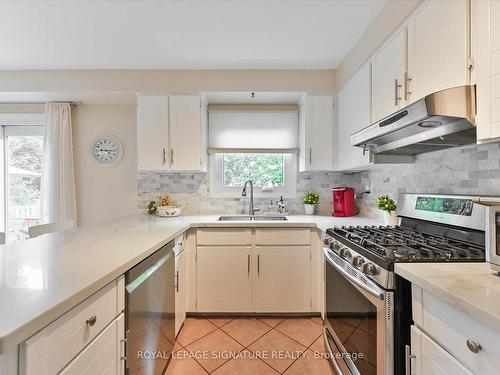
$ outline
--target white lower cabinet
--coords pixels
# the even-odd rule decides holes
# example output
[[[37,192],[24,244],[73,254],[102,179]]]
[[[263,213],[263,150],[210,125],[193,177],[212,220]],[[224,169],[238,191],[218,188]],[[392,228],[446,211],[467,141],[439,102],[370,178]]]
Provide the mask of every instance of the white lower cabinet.
[[[95,340],[90,344],[60,373],[63,375],[93,375],[97,374],[108,375],[115,375],[124,374],[125,368],[125,364],[122,358],[124,354],[124,345],[122,341],[124,338],[124,315],[123,313],[97,336]]]
[[[198,246],[197,251],[197,312],[248,312],[252,311],[251,294],[250,263],[251,247],[246,246],[229,245],[227,246]]]
[[[412,351],[424,351],[419,360],[417,355],[417,368],[421,368],[423,372],[417,372],[417,374],[475,374],[488,375],[498,374],[500,367],[500,329],[491,329],[476,319],[472,318],[464,311],[446,302],[416,285],[412,285],[412,317],[416,328],[428,336],[426,340],[422,340],[422,350],[414,347],[414,336],[412,332]],[[462,366],[464,370],[459,371],[460,367],[453,367],[450,363],[449,367],[437,366],[440,362],[435,359],[448,357],[430,349],[429,337],[431,337],[435,344],[450,357]],[[431,372],[435,368],[442,368],[442,372]]]
[[[123,317],[125,292],[124,287],[124,278],[120,277],[100,290],[60,317],[25,342],[20,345],[19,358],[19,375],[50,375],[59,373],[63,371],[68,374],[120,374],[124,372],[119,358],[122,354],[123,345],[120,341],[124,335],[124,321]]]
[[[310,269],[309,265],[310,255],[310,246],[256,246],[257,264],[257,270],[255,286],[255,307],[258,312],[303,312],[310,311],[311,304],[310,293]]]
[[[311,245],[311,230],[302,228],[288,229],[236,229],[229,231],[225,229],[201,229],[197,240],[196,271],[196,312],[255,312],[259,313],[272,312],[311,312],[311,281],[310,271]],[[243,237],[247,244],[233,244],[241,241]],[[241,232],[242,237],[235,237],[237,231]],[[215,241],[221,241],[216,246]]]
[[[411,370],[410,374],[415,375],[443,375],[447,374],[452,375],[472,375],[472,373],[468,370],[438,344],[418,328],[412,325],[411,330],[411,353],[414,357],[406,364],[411,366]]]
[[[175,299],[175,334],[177,335],[185,319],[186,315],[186,251],[182,251],[175,259],[175,286],[176,290]]]

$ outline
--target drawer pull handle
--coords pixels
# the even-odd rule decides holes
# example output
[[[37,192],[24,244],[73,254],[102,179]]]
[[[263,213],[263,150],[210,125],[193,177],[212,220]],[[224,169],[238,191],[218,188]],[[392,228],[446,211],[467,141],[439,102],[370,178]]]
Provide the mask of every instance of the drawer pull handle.
[[[469,339],[466,342],[467,346],[471,352],[476,353],[477,353],[482,349],[480,344],[473,341]]]
[[[92,315],[92,316],[86,319],[86,325],[90,327],[94,326],[97,320],[97,317],[94,315]]]

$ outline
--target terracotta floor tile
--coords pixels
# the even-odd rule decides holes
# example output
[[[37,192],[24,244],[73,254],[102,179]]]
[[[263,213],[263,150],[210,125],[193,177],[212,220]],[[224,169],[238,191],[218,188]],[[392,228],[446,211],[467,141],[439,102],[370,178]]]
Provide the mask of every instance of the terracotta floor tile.
[[[185,348],[195,356],[196,360],[201,364],[206,371],[211,372],[226,362],[243,349],[243,346],[241,345],[221,330],[217,329],[217,330],[204,337]]]
[[[284,375],[324,375],[335,374],[330,364],[327,359],[321,358],[317,358],[310,350],[307,353],[296,361],[285,371]]]
[[[272,330],[249,346],[249,350],[256,354],[260,358],[276,370],[281,373],[287,369],[306,349],[305,347],[283,334],[275,330]]]
[[[217,329],[215,325],[206,319],[196,318],[188,318],[184,321],[184,325],[178,335],[177,340],[181,345],[185,347],[195,341],[203,337]]]
[[[322,327],[308,319],[302,318],[296,318],[294,319],[288,319],[278,325],[276,329],[281,332],[297,341],[303,345],[307,347],[311,345],[322,333]]]
[[[315,323],[319,324],[319,325],[323,326],[323,319],[320,317],[313,317],[309,319]]]
[[[309,348],[310,351],[314,352],[323,353],[327,353],[327,348],[326,348],[323,335],[321,335]]]
[[[207,319],[219,328],[225,325],[235,319],[236,318],[220,317],[210,317]]]
[[[165,374],[168,375],[206,375],[207,373],[196,361],[194,358],[190,357],[188,352],[186,350],[182,350],[174,354],[173,357],[169,365]]]
[[[223,326],[221,329],[245,347],[249,345],[255,341],[273,328],[259,320],[255,318],[238,318]]]
[[[260,320],[272,327],[275,327],[282,322],[286,318],[276,317],[267,317],[263,318],[260,318]]]
[[[216,370],[211,374],[218,375],[277,375],[280,373],[277,372],[267,364],[263,361],[258,358],[251,352],[245,350],[241,352],[236,358],[230,360]]]

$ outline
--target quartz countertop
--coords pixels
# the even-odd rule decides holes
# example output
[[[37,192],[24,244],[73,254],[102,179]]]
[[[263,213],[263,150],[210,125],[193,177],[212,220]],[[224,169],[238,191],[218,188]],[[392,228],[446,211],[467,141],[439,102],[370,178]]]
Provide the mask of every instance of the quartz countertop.
[[[370,225],[381,224],[381,220],[358,217],[337,218],[322,216],[287,216],[287,221],[261,221],[257,222],[239,221],[216,221],[220,215],[200,216],[183,216],[175,218],[162,218],[145,215],[137,215],[96,225],[80,227],[76,229],[44,235],[36,238],[0,246],[0,354],[5,353],[24,341],[107,284],[118,277],[179,235],[192,227],[311,227],[324,231],[329,227],[337,225]]]
[[[411,263],[396,263],[395,272],[399,275],[446,302],[452,305],[472,318],[498,331],[500,324],[500,277],[490,267],[489,263]]]

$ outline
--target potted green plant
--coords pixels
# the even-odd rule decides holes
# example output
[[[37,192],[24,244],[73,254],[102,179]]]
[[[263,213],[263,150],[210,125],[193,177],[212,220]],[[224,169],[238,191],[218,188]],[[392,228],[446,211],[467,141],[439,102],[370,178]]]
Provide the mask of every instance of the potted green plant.
[[[306,215],[314,215],[315,207],[318,202],[319,202],[319,196],[318,194],[311,191],[309,191],[305,196],[303,200],[304,206],[305,211]]]
[[[396,214],[397,205],[393,199],[388,195],[383,195],[378,197],[376,202],[379,209],[384,211],[384,219],[385,225],[389,225],[393,226],[398,225],[399,220]]]

